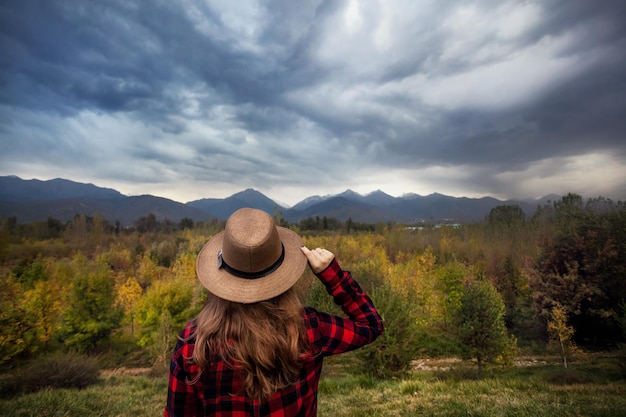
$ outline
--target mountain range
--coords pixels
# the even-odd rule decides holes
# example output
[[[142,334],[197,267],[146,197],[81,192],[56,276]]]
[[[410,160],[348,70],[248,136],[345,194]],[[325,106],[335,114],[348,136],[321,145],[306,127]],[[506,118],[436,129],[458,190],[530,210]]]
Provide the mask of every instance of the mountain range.
[[[370,223],[393,221],[402,223],[451,221],[461,223],[480,222],[496,205],[515,204],[521,207],[527,216],[532,215],[538,206],[549,200],[555,201],[561,197],[552,195],[533,201],[510,200],[504,201],[489,197],[478,198],[454,197],[436,193],[425,196],[410,193],[396,198],[378,190],[366,195],[362,195],[350,190],[334,195],[308,197],[292,207],[284,207],[263,194],[253,189],[247,189],[224,199],[208,198],[182,203],[153,195],[126,196],[115,190],[59,178],[45,181],[35,179],[25,180],[15,176],[0,176],[0,214],[1,218],[16,217],[19,223],[27,223],[52,217],[64,221],[70,220],[77,214],[100,215],[110,222],[118,221],[125,226],[133,225],[135,220],[153,213],[159,220],[168,219],[175,222],[188,217],[196,221],[205,221],[211,218],[226,219],[236,210],[242,207],[254,207],[272,214],[279,209],[286,221],[295,222],[308,217],[335,218],[343,222],[350,218],[354,221]]]

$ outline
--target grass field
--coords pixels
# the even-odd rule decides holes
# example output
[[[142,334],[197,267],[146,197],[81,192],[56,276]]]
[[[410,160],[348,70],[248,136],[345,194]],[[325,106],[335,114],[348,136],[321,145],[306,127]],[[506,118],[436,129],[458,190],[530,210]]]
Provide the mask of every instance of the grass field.
[[[351,375],[339,362],[329,361],[319,389],[318,415],[323,417],[362,416],[526,416],[626,416],[626,380],[616,358],[605,356],[594,356],[583,361],[574,363],[567,369],[555,364],[518,367],[494,371],[479,378],[471,368],[459,367],[443,370],[418,371],[407,379],[382,381],[368,377]],[[124,372],[105,372],[97,384],[81,390],[51,389],[0,400],[0,415],[8,417],[19,416],[105,416],[162,416],[167,386],[166,375],[155,377],[144,373],[135,376]]]

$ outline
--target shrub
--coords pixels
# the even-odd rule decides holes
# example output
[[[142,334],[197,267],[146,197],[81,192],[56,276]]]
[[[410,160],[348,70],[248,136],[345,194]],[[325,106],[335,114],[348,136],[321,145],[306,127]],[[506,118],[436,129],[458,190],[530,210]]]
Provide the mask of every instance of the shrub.
[[[81,389],[96,383],[99,378],[99,364],[96,358],[79,354],[67,353],[57,353],[40,357],[15,373],[4,378],[0,386],[3,397],[19,394],[25,392],[32,392],[47,388],[74,388]]]

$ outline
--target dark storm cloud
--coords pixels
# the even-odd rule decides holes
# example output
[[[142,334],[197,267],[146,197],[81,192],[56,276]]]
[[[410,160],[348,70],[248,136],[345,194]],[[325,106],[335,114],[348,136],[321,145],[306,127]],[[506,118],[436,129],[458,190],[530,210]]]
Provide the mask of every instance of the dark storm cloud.
[[[290,182],[332,181],[337,178],[358,182],[379,170],[382,176],[390,169],[415,171],[412,178],[443,167],[444,179],[431,178],[433,185],[449,185],[479,193],[509,194],[529,191],[515,188],[541,166],[543,176],[556,175],[542,164],[552,158],[584,159],[588,155],[613,155],[616,167],[624,169],[626,120],[626,2],[620,1],[557,0],[548,2],[518,1],[404,1],[376,2],[332,1],[298,2],[283,0],[264,2],[8,0],[0,8],[0,140],[6,144],[17,135],[21,140],[6,147],[4,163],[19,161],[26,172],[29,162],[46,160],[28,151],[53,144],[58,161],[76,160],[117,179],[151,178],[154,174],[234,183],[233,188],[272,181],[278,186],[286,171]],[[142,168],[131,174],[121,168],[130,164]],[[617,189],[625,190],[624,181],[617,181]],[[116,162],[102,163],[104,155]]]

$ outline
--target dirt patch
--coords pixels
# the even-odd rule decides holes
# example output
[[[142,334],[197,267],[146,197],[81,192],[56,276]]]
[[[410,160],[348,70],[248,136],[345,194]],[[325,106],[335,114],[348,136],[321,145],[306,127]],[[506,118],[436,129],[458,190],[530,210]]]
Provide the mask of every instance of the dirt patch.
[[[415,371],[446,371],[452,368],[461,366],[464,364],[471,364],[471,362],[464,361],[458,358],[424,358],[412,361],[412,369]],[[557,358],[533,357],[518,357],[513,364],[517,367],[523,367],[544,366],[552,364],[559,363]]]
[[[117,376],[119,375],[122,376],[132,376],[149,375],[153,368],[146,367],[136,368],[131,368],[121,367],[119,368],[106,370],[102,370],[100,374],[104,377]]]
[[[515,360],[515,366],[521,367],[544,366],[550,364],[554,364],[555,360],[548,361],[546,358],[524,357],[520,357]]]
[[[439,358],[435,359],[427,358],[412,361],[413,370],[418,371],[445,371],[456,365],[458,365],[463,361],[458,358]]]

